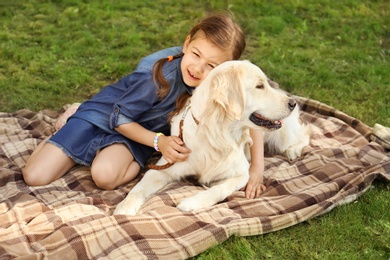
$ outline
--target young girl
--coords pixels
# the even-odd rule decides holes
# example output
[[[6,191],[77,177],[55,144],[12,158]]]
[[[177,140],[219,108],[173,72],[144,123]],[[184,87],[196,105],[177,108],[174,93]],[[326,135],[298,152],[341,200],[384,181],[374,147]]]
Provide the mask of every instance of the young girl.
[[[225,61],[239,59],[245,47],[245,37],[241,29],[230,15],[224,13],[209,16],[193,27],[187,36],[182,47],[174,47],[160,51],[142,59],[132,74],[126,76],[117,82],[104,88],[89,100],[85,101],[67,121],[65,125],[46,142],[42,142],[32,154],[23,170],[24,181],[29,185],[46,185],[61,177],[77,164],[91,166],[91,175],[97,186],[103,189],[113,189],[134,179],[154,150],[159,150],[169,163],[186,160],[191,152],[182,142],[177,136],[168,136],[169,131],[168,114],[175,109],[175,102],[178,98],[177,110],[181,108],[183,102],[204,79],[212,69]],[[251,149],[252,161],[249,181],[246,188],[246,197],[251,198],[259,196],[264,187],[262,183],[263,177],[263,145],[261,133],[251,131],[254,144]]]

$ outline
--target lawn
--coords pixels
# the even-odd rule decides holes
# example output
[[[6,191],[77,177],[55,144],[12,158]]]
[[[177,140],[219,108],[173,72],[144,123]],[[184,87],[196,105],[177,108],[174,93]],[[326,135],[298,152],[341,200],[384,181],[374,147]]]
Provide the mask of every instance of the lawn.
[[[166,47],[181,45],[188,30],[210,10],[231,9],[247,35],[247,49],[243,56],[259,66],[284,89],[294,94],[315,99],[334,107],[372,126],[377,123],[390,127],[390,78],[389,73],[390,35],[390,4],[387,0],[367,1],[360,0],[318,1],[301,0],[277,1],[151,1],[135,0],[131,1],[33,0],[20,1],[4,0],[0,3],[0,109],[3,113],[25,108],[36,111],[44,109],[59,110],[64,104],[82,101],[89,98],[107,84],[113,82],[132,71],[140,59],[146,55]],[[202,259],[390,259],[390,185],[377,180],[371,189],[353,203],[339,207],[327,214],[289,228],[268,234],[251,237],[234,237],[196,257]]]

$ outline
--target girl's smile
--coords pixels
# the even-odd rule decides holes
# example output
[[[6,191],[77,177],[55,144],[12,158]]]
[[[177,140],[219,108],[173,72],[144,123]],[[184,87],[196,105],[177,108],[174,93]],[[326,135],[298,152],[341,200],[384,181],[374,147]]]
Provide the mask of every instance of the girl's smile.
[[[187,71],[188,73],[191,78],[193,78],[193,80],[200,80],[200,78],[199,78],[194,75],[188,70]]]

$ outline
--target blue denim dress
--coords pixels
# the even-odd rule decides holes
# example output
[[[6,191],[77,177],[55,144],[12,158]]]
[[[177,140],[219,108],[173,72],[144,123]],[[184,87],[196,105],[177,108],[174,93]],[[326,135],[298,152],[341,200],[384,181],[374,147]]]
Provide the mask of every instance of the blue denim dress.
[[[58,132],[49,139],[50,143],[54,144],[77,163],[90,166],[98,150],[115,143],[122,143],[126,145],[133,155],[135,159],[142,167],[153,152],[153,148],[135,142],[123,136],[115,130],[119,125],[128,123],[135,122],[152,131],[169,134],[169,123],[166,116],[175,108],[175,102],[180,93],[185,91],[192,92],[194,88],[185,85],[180,68],[182,58],[178,58],[164,64],[162,73],[170,85],[169,94],[163,99],[158,101],[156,85],[153,80],[152,70],[155,62],[162,58],[181,53],[181,47],[173,47],[155,53],[144,58],[139,63],[133,73],[124,77],[114,84],[107,86],[90,99],[81,104],[77,111]]]

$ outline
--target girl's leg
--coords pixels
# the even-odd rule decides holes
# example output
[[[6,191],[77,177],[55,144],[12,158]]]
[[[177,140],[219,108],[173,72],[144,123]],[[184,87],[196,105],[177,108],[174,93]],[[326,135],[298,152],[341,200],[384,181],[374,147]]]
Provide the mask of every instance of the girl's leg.
[[[92,177],[97,186],[103,189],[110,190],[114,189],[119,186],[123,184],[127,183],[133,179],[137,176],[140,170],[140,165],[135,161],[133,156],[125,144],[114,144],[105,148],[98,152],[93,162],[92,161],[91,171]]]
[[[61,149],[54,145],[45,141],[41,142],[31,155],[22,171],[25,182],[29,185],[34,186],[46,185],[59,178],[63,176],[67,171],[73,167],[76,163],[64,153]]]

